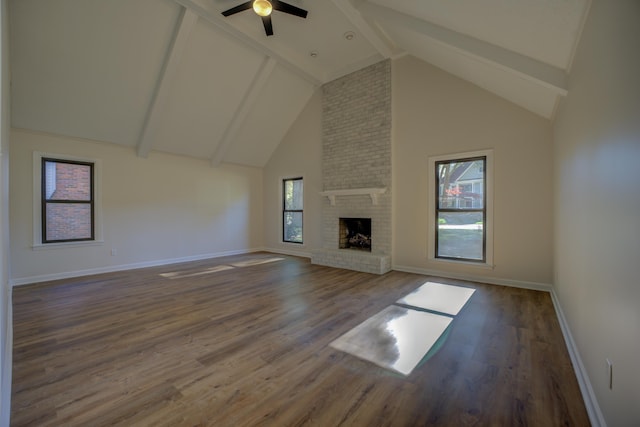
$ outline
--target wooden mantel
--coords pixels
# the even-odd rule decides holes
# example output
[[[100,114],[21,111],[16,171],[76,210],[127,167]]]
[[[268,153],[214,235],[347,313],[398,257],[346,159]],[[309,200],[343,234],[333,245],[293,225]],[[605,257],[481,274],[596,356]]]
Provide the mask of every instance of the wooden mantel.
[[[359,188],[349,189],[335,190],[331,190],[320,192],[321,195],[329,198],[331,205],[335,205],[336,196],[368,195],[371,196],[372,204],[377,206],[378,200],[378,195],[386,192],[387,188],[385,187],[375,187],[373,188]]]

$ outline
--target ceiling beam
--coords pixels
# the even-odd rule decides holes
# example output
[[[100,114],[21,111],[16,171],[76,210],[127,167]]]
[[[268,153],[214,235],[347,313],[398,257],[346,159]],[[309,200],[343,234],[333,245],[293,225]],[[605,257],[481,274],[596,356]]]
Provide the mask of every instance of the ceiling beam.
[[[364,19],[359,11],[352,4],[349,0],[332,0],[336,7],[341,11],[364,38],[385,58],[391,58],[395,56],[399,53],[392,46],[394,45],[392,41],[383,36],[380,36],[376,30]]]
[[[323,82],[323,76],[314,68],[297,65],[303,61],[295,60],[295,55],[291,52],[286,52],[281,49],[278,50],[271,48],[250,36],[228,23],[220,13],[208,10],[193,0],[173,0],[177,3],[191,10],[207,21],[224,31],[238,40],[269,57],[274,58],[281,65],[315,86],[320,86]]]
[[[397,11],[393,9],[367,2],[360,9],[361,13],[366,17],[385,25],[393,26],[419,33],[477,60],[516,74],[523,78],[553,90],[558,94],[564,96],[568,93],[567,76],[564,70],[498,46],[463,34],[437,25],[432,23]]]
[[[137,145],[137,155],[141,157],[147,157],[153,145],[157,131],[162,123],[162,114],[165,110],[169,95],[170,90],[183,53],[187,45],[189,37],[198,19],[197,14],[187,8],[183,8],[177,31],[175,33],[160,74],[159,80],[146,116],[141,135]]]
[[[211,159],[212,166],[216,167],[220,165],[240,130],[260,94],[266,85],[277,63],[272,57],[267,57],[261,65],[234,114],[232,119],[226,129]]]

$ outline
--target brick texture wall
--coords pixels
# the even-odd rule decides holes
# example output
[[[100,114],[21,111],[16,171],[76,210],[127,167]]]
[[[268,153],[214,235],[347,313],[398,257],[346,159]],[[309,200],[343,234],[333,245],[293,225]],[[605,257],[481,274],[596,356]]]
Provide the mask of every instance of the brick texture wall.
[[[391,127],[392,123],[391,94],[391,60],[386,60],[328,83],[323,86],[323,116],[322,120],[323,140],[323,189],[328,190],[386,187],[387,191],[378,197],[378,202],[375,206],[368,195],[338,196],[333,207],[327,198],[323,205],[323,249],[337,249],[339,245],[339,217],[363,217],[372,219],[372,255],[391,255]]]
[[[87,239],[91,237],[91,216],[90,205],[86,204],[47,204],[47,217],[46,240]]]
[[[50,198],[62,200],[90,200],[91,182],[91,167],[87,165],[81,165],[66,163],[56,163],[56,172],[55,176],[56,182],[56,189]]]
[[[91,237],[91,224],[92,220],[90,204],[59,204],[51,203],[47,205],[46,216],[47,220],[46,229],[46,240],[85,239]],[[55,190],[48,199],[53,200],[82,200],[87,201],[91,200],[91,170],[90,166],[65,163],[55,163]]]

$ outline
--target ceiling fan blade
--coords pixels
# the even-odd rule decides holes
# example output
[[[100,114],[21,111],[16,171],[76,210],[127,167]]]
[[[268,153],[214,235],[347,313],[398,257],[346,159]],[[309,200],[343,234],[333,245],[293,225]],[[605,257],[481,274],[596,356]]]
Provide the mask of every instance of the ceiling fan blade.
[[[271,15],[262,17],[261,16],[264,27],[266,35],[269,36],[273,35],[273,29],[272,24]]]
[[[271,4],[272,2],[273,9],[282,12],[303,18],[306,18],[308,12],[305,10],[289,4],[278,0],[270,0]]]
[[[253,4],[253,1],[248,1],[246,2],[235,7],[234,7],[222,12],[222,15],[226,17],[237,13],[246,10],[251,9]]]

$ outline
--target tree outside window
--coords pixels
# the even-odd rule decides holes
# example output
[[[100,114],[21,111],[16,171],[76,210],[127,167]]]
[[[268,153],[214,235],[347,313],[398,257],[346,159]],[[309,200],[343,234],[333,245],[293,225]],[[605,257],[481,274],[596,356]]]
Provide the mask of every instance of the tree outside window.
[[[485,172],[486,168],[486,156],[481,157],[445,160],[435,162],[436,181],[436,212],[435,257],[439,258],[481,262],[486,262],[486,202],[485,198],[486,192]]]

